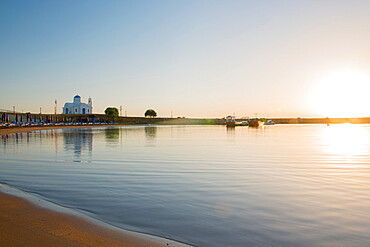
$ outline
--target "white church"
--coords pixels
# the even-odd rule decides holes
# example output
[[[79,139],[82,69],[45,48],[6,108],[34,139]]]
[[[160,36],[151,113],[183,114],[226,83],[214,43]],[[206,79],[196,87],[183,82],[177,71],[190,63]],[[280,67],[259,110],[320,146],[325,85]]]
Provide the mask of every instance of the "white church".
[[[75,95],[73,99],[73,103],[65,103],[64,107],[63,108],[63,114],[92,114],[92,100],[89,96],[88,102],[87,104],[81,102],[81,98],[79,95]]]

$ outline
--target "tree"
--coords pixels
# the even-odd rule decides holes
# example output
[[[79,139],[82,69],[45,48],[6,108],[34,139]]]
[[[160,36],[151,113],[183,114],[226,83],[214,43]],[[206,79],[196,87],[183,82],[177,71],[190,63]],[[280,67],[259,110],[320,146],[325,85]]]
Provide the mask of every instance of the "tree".
[[[108,107],[107,109],[106,107],[105,113],[108,117],[108,121],[112,121],[116,122],[117,118],[119,113],[117,108],[113,107]]]
[[[108,107],[107,109],[106,107],[105,113],[106,115],[114,117],[114,116],[118,116],[118,112],[119,113],[117,108],[113,107]]]
[[[152,109],[148,109],[145,113],[145,117],[156,117],[157,115],[156,111]]]

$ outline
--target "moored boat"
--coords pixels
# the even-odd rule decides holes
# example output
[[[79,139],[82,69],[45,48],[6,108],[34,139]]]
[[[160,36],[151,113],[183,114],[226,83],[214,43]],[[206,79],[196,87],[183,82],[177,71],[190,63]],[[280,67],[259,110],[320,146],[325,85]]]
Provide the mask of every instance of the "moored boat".
[[[276,125],[274,124],[276,123],[271,120],[266,120],[264,124],[265,125]]]
[[[248,121],[249,125],[249,127],[258,127],[264,122],[259,121],[256,117],[255,119],[251,119]]]
[[[229,127],[235,127],[235,117],[233,116],[227,116],[226,119],[226,126]]]

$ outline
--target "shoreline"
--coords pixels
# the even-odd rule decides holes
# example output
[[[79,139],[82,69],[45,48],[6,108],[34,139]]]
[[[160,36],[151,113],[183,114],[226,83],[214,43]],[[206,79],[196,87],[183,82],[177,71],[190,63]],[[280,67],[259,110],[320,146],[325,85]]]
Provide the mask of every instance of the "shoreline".
[[[85,215],[75,210],[63,207],[53,203],[39,198],[33,195],[5,184],[0,184],[0,246],[101,246],[121,246],[150,247],[171,246],[180,247],[191,246],[172,240],[155,236],[122,229],[100,221]]]
[[[66,208],[42,199],[23,191],[5,184],[0,183],[0,246],[93,246],[116,246],[139,247],[149,247],[172,246],[179,247],[192,246],[186,244],[165,238],[123,229],[114,226],[98,220],[72,209]],[[0,129],[0,136],[3,135],[42,130],[69,128],[87,128],[117,126],[127,126],[121,124],[107,125],[73,126],[51,126],[19,127]]]

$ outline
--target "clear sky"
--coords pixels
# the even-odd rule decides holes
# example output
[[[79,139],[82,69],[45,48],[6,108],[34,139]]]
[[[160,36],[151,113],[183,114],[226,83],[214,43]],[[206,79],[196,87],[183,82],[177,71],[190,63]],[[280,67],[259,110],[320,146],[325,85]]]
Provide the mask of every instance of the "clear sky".
[[[218,1],[164,0],[152,1],[117,1],[69,0],[21,1],[1,0],[0,8],[0,109],[11,109],[16,105],[16,110],[38,112],[40,107],[46,112],[52,113],[57,98],[59,113],[65,102],[71,102],[74,95],[79,94],[85,102],[91,95],[95,113],[102,113],[107,106],[122,106],[129,116],[142,116],[147,108],[154,108],[160,116],[170,116],[172,110],[175,116],[198,117],[222,117],[234,113],[238,116],[251,116],[290,117],[309,117],[326,115],[311,105],[318,85],[327,78],[338,78],[343,70],[358,71],[347,74],[348,80],[342,83],[342,93],[347,91],[353,77],[363,79],[363,85],[358,87],[351,97],[360,98],[370,82],[366,77],[370,72],[370,0],[294,1]],[[370,116],[370,102],[360,113],[365,116]],[[335,83],[323,93],[328,96],[335,87]]]

